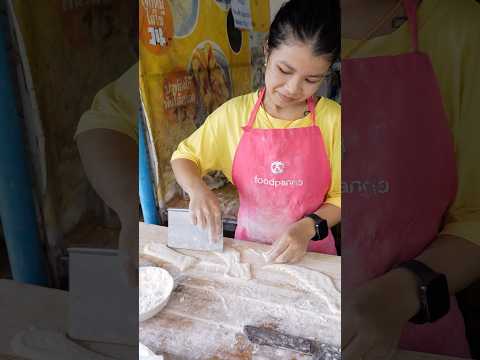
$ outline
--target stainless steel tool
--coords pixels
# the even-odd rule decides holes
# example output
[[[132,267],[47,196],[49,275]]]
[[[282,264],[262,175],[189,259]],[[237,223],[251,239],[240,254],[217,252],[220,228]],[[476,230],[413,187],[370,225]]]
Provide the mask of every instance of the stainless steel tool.
[[[204,230],[197,226],[192,224],[191,217],[191,213],[189,209],[182,209],[170,208],[168,211],[168,237],[167,244],[169,247],[182,249],[212,251],[223,251],[223,226],[221,225],[218,234],[211,234],[209,230]]]
[[[137,287],[130,286],[121,263],[117,250],[85,248],[69,248],[69,303],[68,334],[72,339],[102,343],[138,346],[138,312],[131,309],[138,309],[139,296]]]
[[[312,340],[282,333],[271,329],[247,325],[244,328],[244,332],[249,340],[253,343],[260,345],[264,345],[277,348],[281,348],[291,350],[308,355],[312,355],[313,360],[341,360],[341,352],[339,348],[328,344],[319,343]]]

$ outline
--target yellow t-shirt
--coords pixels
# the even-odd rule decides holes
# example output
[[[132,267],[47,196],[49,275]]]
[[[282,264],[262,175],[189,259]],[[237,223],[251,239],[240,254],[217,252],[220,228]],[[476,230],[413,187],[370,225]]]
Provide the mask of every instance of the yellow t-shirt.
[[[199,168],[203,175],[212,170],[221,170],[230,181],[232,181],[232,166],[235,153],[243,133],[242,127],[247,124],[249,115],[258,97],[258,93],[256,92],[231,99],[216,110],[206,119],[205,123],[190,136],[179,144],[178,148],[173,154],[172,159],[184,158],[193,161]],[[325,202],[341,208],[341,110],[339,105],[335,102],[322,97],[315,106],[317,123],[321,130],[332,171],[332,182]],[[311,125],[311,117],[307,116],[301,119],[291,121],[287,121],[275,118],[269,115],[261,108],[258,113],[254,124],[254,128],[272,129],[306,127]]]
[[[139,106],[139,68],[137,63],[124,73],[121,77],[109,84],[97,93],[93,101],[91,108],[82,115],[78,125],[75,137],[79,134],[92,129],[107,129],[114,130],[129,136],[133,139],[138,142],[137,117]]]
[[[480,143],[478,137],[480,127],[480,5],[473,0],[423,0],[418,9],[419,49],[430,57],[440,88],[444,105],[455,142],[459,184],[457,196],[447,215],[445,225],[441,233],[457,236],[480,244],[480,169],[478,158],[480,151]],[[388,35],[373,38],[361,46],[351,57],[356,58],[401,54],[410,51],[411,39],[406,21],[399,29]],[[342,43],[342,53],[347,54],[358,42],[343,38]]]

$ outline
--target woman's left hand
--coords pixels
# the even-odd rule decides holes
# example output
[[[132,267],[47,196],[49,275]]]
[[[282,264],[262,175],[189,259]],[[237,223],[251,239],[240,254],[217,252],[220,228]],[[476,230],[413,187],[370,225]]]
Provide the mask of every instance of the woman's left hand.
[[[267,261],[275,263],[294,263],[300,261],[306,253],[309,242],[315,234],[313,219],[307,218],[303,218],[290,226],[283,236],[274,243],[271,250],[267,254]]]

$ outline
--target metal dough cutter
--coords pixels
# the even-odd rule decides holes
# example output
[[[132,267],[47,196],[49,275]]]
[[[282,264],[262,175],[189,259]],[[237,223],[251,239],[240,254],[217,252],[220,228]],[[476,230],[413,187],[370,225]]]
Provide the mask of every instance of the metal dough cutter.
[[[69,248],[69,296],[68,336],[75,340],[89,341],[99,343],[117,344],[138,346],[138,311],[131,311],[139,308],[138,287],[129,285],[117,250],[107,249],[81,248]]]
[[[209,251],[223,251],[223,226],[221,223],[219,234],[210,234],[210,231],[204,230],[197,226],[192,224],[191,217],[191,213],[189,209],[184,209],[170,208],[168,211],[168,236],[167,245],[172,248]]]

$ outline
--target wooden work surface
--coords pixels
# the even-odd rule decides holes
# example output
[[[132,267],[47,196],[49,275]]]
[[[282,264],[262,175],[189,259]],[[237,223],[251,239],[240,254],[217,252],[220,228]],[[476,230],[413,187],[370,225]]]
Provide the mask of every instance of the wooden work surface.
[[[68,293],[64,291],[18,283],[13,280],[0,280],[0,359],[21,359],[13,353],[10,345],[13,337],[18,333],[32,326],[40,329],[56,331],[66,334],[68,307]],[[208,329],[210,334],[225,334],[232,333],[236,335],[236,326],[228,327],[228,323],[232,321],[232,317],[228,318],[223,310],[217,314],[220,321],[216,324],[200,319],[204,315],[209,313],[205,311],[209,304],[217,302],[209,297],[207,293],[198,290],[211,290],[219,289],[221,295],[228,292],[228,286],[220,281],[224,276],[212,275],[202,281],[201,277],[186,276],[180,282],[187,285],[178,287],[165,311],[140,325],[140,339],[148,345],[160,350],[161,343],[152,341],[166,336],[171,337],[172,341],[185,339],[185,334],[195,325],[199,329]],[[117,359],[132,359],[137,358],[130,348],[113,345],[81,342],[80,344],[90,349],[110,356]],[[140,224],[140,234],[141,246],[150,241],[166,241],[166,229],[158,227]],[[237,352],[217,353],[217,359],[250,359],[248,344],[239,336],[236,344]],[[330,273],[339,273],[341,259],[322,255],[308,254],[306,261],[316,260],[319,255],[322,260],[321,268]],[[446,360],[451,358],[425,354],[399,352],[396,360]],[[301,359],[301,357],[283,352],[280,358],[279,353],[263,349],[264,359]],[[282,295],[274,295],[283,302],[292,298],[292,289],[289,285],[287,289],[279,290]],[[187,314],[181,313],[192,301],[200,304],[200,308],[195,313]],[[192,345],[178,342],[179,352]],[[194,352],[182,352],[185,359],[194,357]],[[262,245],[241,242],[240,245],[257,247]],[[278,287],[272,284],[264,288],[273,291]],[[166,357],[166,360],[178,359],[182,356]],[[274,328],[276,318],[268,324]],[[247,299],[255,298],[255,294],[250,294]],[[226,243],[237,243],[227,239]],[[261,359],[259,351],[257,359]],[[223,295],[226,302],[228,297]],[[235,284],[239,288],[239,281]],[[267,297],[268,293],[261,295]],[[241,349],[246,349],[242,354]],[[182,279],[181,275],[177,280]]]
[[[0,280],[0,359],[19,359],[11,348],[11,342],[15,335],[32,328],[57,332],[63,334],[67,334],[68,322],[68,292],[60,290],[19,283],[11,280]],[[78,344],[91,351],[119,360],[129,360],[136,357],[137,347],[96,342],[74,341]]]
[[[265,326],[293,335],[306,337],[338,346],[340,342],[340,314],[336,314],[327,303],[339,301],[335,292],[325,292],[334,299],[322,299],[322,294],[299,285],[299,281],[288,273],[275,276],[262,269],[262,264],[252,262],[253,279],[247,280],[232,278],[221,273],[222,267],[208,266],[190,269],[182,272],[167,262],[156,261],[154,265],[160,265],[169,271],[174,278],[176,287],[166,307],[154,317],[140,324],[139,338],[141,342],[157,353],[163,353],[166,359],[299,359],[308,359],[312,357],[282,350],[250,344],[242,331],[244,325]],[[308,253],[302,262],[298,265],[324,275],[340,288],[341,268],[341,258],[322,254]],[[144,247],[153,243],[167,244],[167,228],[140,223],[139,230],[141,255]],[[241,262],[248,262],[252,259],[258,259],[249,255],[267,250],[270,246],[225,238],[225,249],[233,248],[241,252]],[[436,355],[422,354],[399,351],[396,360],[416,360],[453,359]],[[222,259],[214,254],[196,251],[177,250],[186,255],[193,256],[203,261],[222,264]],[[141,259],[140,266],[153,265],[152,261]]]
[[[189,255],[206,262],[207,266],[188,269],[182,272],[167,262],[162,265],[175,279],[176,287],[166,307],[157,316],[140,324],[140,341],[156,352],[163,352],[170,355],[169,359],[251,359],[254,354],[260,358],[269,359],[309,359],[309,357],[282,350],[272,349],[267,347],[255,348],[242,333],[243,325],[265,326],[294,335],[312,338],[336,345],[340,344],[340,313],[333,313],[329,310],[327,302],[305,289],[295,286],[296,279],[285,273],[277,273],[275,277],[249,260],[270,247],[262,244],[234,240],[225,238],[224,249],[234,248],[240,252],[242,263],[248,262],[253,263],[252,270],[255,277],[251,280],[234,278],[224,275],[225,263],[219,256],[208,252],[178,250],[178,252]],[[340,290],[340,257],[312,253],[307,255],[302,264],[314,271],[324,273]],[[139,229],[140,243],[140,254],[146,245],[157,242],[167,244],[167,227],[141,224]],[[340,294],[337,290],[337,295],[329,301],[340,303]],[[320,339],[319,334],[326,335]]]
[[[37,286],[28,285],[9,280],[0,280],[0,326],[1,330],[0,343],[0,354],[5,355],[15,355],[12,350],[10,345],[13,338],[17,333],[24,331],[33,326],[42,329],[46,329],[54,331],[65,332],[67,327],[67,302],[68,298],[66,292]]]

